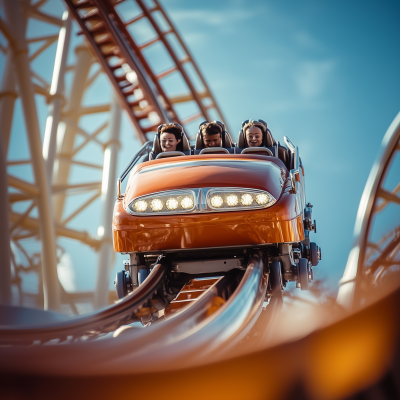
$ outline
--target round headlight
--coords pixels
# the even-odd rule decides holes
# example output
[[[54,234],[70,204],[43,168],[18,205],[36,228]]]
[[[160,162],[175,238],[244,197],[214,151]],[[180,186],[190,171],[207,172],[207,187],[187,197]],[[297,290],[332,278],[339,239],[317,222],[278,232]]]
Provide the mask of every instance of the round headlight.
[[[163,209],[163,202],[159,199],[153,199],[150,204],[151,209],[155,212],[160,211]]]
[[[193,207],[194,203],[192,198],[187,196],[185,196],[181,201],[181,207],[184,209],[191,209]]]
[[[241,196],[241,204],[244,206],[250,206],[253,202],[254,200],[252,195],[247,193],[246,193]]]
[[[236,195],[232,194],[231,194],[226,197],[226,203],[230,206],[232,207],[237,205],[239,201],[238,197]]]
[[[176,210],[178,208],[179,204],[178,200],[175,198],[171,198],[166,201],[166,206],[168,210]]]
[[[269,196],[268,196],[265,194],[257,194],[256,197],[256,202],[260,205],[264,205],[268,203],[269,201]]]
[[[139,200],[135,202],[133,208],[134,206],[135,211],[140,212],[145,212],[148,206],[147,202],[144,200]]]
[[[217,195],[216,195],[211,198],[211,205],[216,208],[218,208],[222,206],[223,204],[223,200],[221,196]]]

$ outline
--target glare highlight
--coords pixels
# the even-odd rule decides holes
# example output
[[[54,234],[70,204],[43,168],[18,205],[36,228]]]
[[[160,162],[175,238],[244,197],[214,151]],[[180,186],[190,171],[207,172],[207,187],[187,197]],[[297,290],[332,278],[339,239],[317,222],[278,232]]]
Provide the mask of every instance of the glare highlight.
[[[241,204],[244,206],[248,206],[252,204],[254,200],[252,195],[251,195],[247,193],[241,196]]]
[[[138,212],[145,212],[147,209],[148,205],[146,201],[142,200],[139,200],[134,203],[134,209]]]
[[[160,211],[163,209],[163,202],[159,199],[153,199],[150,204],[151,209],[155,212]]]
[[[227,205],[231,207],[236,206],[239,202],[238,196],[231,194],[226,197],[226,201]]]
[[[257,204],[262,205],[264,205],[268,203],[269,201],[269,197],[265,194],[257,194],[256,196],[256,200]]]
[[[193,207],[194,203],[193,199],[190,197],[187,196],[183,198],[181,202],[181,206],[182,208],[188,210],[186,209],[191,209]]]
[[[223,200],[221,196],[216,195],[211,198],[211,205],[216,208],[218,208],[222,207],[223,203]]]
[[[175,198],[171,198],[166,201],[166,206],[168,210],[176,210],[178,208],[179,204],[178,200]]]

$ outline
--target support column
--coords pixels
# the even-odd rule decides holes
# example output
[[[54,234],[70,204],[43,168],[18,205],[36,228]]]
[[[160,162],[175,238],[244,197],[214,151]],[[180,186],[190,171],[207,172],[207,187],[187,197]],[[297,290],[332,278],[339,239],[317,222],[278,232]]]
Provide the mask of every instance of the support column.
[[[13,48],[14,71],[20,94],[24,113],[26,129],[29,145],[35,181],[39,191],[39,195],[37,200],[39,215],[39,226],[40,236],[42,244],[41,249],[41,260],[43,275],[44,299],[44,305],[45,309],[49,309],[58,310],[60,306],[59,291],[59,285],[56,267],[56,250],[55,246],[56,242],[52,217],[50,196],[51,194],[46,175],[45,167],[42,155],[42,144],[32,81],[31,77],[27,43],[25,38],[22,19],[20,11],[18,7],[18,2],[12,1],[3,1],[7,23],[15,42],[15,48]]]
[[[75,69],[75,73],[70,94],[69,95],[67,108],[65,113],[71,121],[78,125],[80,117],[80,110],[83,96],[86,88],[85,86],[89,73],[92,61],[92,56],[88,48],[83,45],[75,49],[77,59]],[[57,153],[67,157],[71,154],[74,147],[76,133],[75,129],[67,125],[64,130],[60,123],[57,141]],[[53,180],[53,184],[63,185],[67,185],[68,183],[71,164],[69,159],[62,158],[54,161]],[[61,222],[66,198],[65,194],[59,194],[54,197],[54,217],[56,222]]]
[[[0,304],[5,305],[11,305],[11,277],[10,254],[10,245],[9,222],[8,187],[7,182],[7,177],[6,158],[3,152],[3,145],[1,140],[0,143],[0,223],[2,227],[2,231],[0,239],[0,252],[1,256],[0,275]]]
[[[108,293],[108,289],[110,278],[110,271],[113,255],[112,230],[112,217],[113,209],[116,197],[116,173],[118,153],[120,146],[119,140],[121,120],[121,108],[117,100],[115,94],[111,106],[109,138],[105,148],[103,169],[101,203],[101,223],[98,229],[98,235],[102,240],[102,244],[99,251],[99,258],[97,278],[95,293],[95,308],[100,308],[107,305]]]
[[[45,161],[47,175],[50,185],[51,183],[53,170],[56,151],[57,137],[57,132],[63,99],[64,87],[64,78],[69,48],[72,23],[71,19],[68,15],[68,11],[65,11],[63,15],[64,26],[60,30],[56,54],[50,93],[52,97],[49,105],[43,144],[43,157]]]
[[[1,137],[3,148],[3,153],[6,159],[7,158],[9,143],[11,132],[15,101],[18,96],[16,89],[16,83],[14,74],[13,53],[10,44],[8,47],[3,75],[0,88],[0,125]],[[22,11],[21,16],[23,27],[23,31],[26,32],[28,16],[26,12]],[[23,2],[29,5],[31,0],[23,0]]]
[[[7,53],[4,71],[0,89],[0,117],[1,137],[3,153],[4,157],[7,158],[9,143],[14,112],[14,105],[18,95],[16,90],[16,86],[14,74],[13,55],[11,48],[9,46]]]

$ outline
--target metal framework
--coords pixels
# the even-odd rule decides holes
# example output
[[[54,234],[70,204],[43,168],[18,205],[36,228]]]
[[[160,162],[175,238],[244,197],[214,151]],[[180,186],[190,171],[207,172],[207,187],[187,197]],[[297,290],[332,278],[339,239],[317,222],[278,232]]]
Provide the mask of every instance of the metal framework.
[[[390,126],[383,139],[380,151],[371,171],[361,199],[354,230],[355,242],[354,246],[350,252],[344,275],[341,281],[337,300],[339,304],[349,309],[355,309],[372,301],[374,297],[374,290],[379,293],[379,286],[384,283],[388,286],[389,282],[399,284],[400,258],[400,221],[393,216],[399,216],[400,196],[400,177],[397,163],[400,155],[400,112]],[[390,206],[397,208],[391,210],[391,216],[384,216],[382,212]],[[381,234],[382,226],[387,227],[394,221],[395,227],[386,228],[386,234]],[[388,184],[393,188],[388,190]],[[391,181],[387,182],[390,175]],[[381,227],[379,233],[377,227]]]
[[[79,23],[85,35],[118,94],[121,103],[129,115],[139,137],[143,143],[147,140],[146,133],[156,131],[158,125],[171,120],[185,126],[191,122],[201,120],[210,119],[210,110],[215,109],[218,118],[223,120],[221,112],[205,81],[187,49],[172,23],[156,0],[154,6],[149,9],[142,0],[130,0],[113,2],[105,0],[65,0],[74,16]],[[160,57],[158,61],[166,63],[172,59],[173,65],[167,65],[162,72],[157,72],[146,56],[147,49],[161,43],[163,47],[159,52],[166,51],[170,56],[170,60]],[[144,42],[137,41],[128,29],[145,20],[153,29],[153,34]],[[162,81],[173,74],[178,75],[179,80],[186,86],[187,92],[177,96],[172,95]],[[192,103],[195,107],[195,112],[190,115],[185,115],[177,110],[177,104]],[[122,6],[133,6],[140,11],[129,20],[124,19]],[[180,58],[172,44],[174,39],[178,42],[184,55]],[[189,63],[195,74],[192,78],[183,65]],[[202,84],[200,89],[195,88],[194,78]]]
[[[0,184],[8,185],[8,199],[5,194],[0,200],[9,206],[1,208],[3,221],[9,221],[9,237],[3,234],[0,245],[6,260],[9,253],[10,263],[3,262],[0,272],[0,299],[3,304],[15,303],[17,293],[9,288],[12,284],[19,294],[19,303],[58,310],[67,303],[74,314],[79,312],[75,303],[90,300],[96,308],[104,306],[114,298],[108,293],[109,269],[113,257],[110,222],[115,192],[116,167],[120,143],[119,133],[123,111],[133,125],[137,138],[143,142],[159,123],[171,120],[182,124],[188,133],[202,119],[224,119],[210,90],[182,40],[168,17],[157,1],[150,7],[142,1],[65,0],[67,10],[60,19],[49,13],[46,7],[52,3],[45,0],[12,2],[3,0],[0,30],[3,38],[0,50],[5,58],[5,67],[1,77],[0,102],[1,140],[5,163],[1,165]],[[98,252],[96,289],[94,293],[67,293],[59,283],[56,269],[63,251],[58,239],[65,237],[89,246]],[[20,101],[22,105],[30,156],[25,158],[8,154]],[[104,98],[102,104],[83,104],[86,93],[99,84],[99,77],[105,73],[112,88],[111,98]],[[74,223],[93,208],[100,217],[92,224],[98,227],[96,236],[75,227]],[[23,289],[24,273],[33,272],[38,274],[38,294],[26,293]],[[31,18],[55,32],[43,33],[37,28],[34,36],[26,34],[26,26]],[[137,39],[135,32],[145,21],[152,29],[152,37]],[[38,62],[54,63],[51,81],[37,69]],[[39,121],[44,115],[37,103],[44,100],[47,105],[47,115],[42,144]],[[82,176],[98,174],[98,179],[75,181],[74,174]],[[78,21],[80,42],[76,47],[73,19]],[[159,54],[156,65],[149,55],[150,51]],[[85,118],[96,117],[96,124],[85,124]],[[124,19],[127,9],[131,9],[129,21]],[[27,168],[32,170],[33,179],[28,178]],[[170,82],[171,78],[181,92],[177,94],[177,90]],[[74,46],[75,58],[71,57],[71,46]],[[83,157],[90,152],[97,155]]]

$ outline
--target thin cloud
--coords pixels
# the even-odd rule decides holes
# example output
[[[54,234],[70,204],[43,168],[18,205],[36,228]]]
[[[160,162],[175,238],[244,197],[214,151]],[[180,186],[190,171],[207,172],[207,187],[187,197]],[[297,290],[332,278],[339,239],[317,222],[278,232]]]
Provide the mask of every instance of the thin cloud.
[[[301,62],[297,70],[294,75],[295,84],[301,97],[308,99],[314,99],[320,95],[324,90],[329,82],[332,78],[332,74],[335,68],[336,63],[332,60],[328,60],[326,61],[307,61]]]
[[[303,31],[298,31],[293,35],[293,39],[296,45],[306,49],[319,51],[324,49],[324,46],[314,37],[307,32]]]

